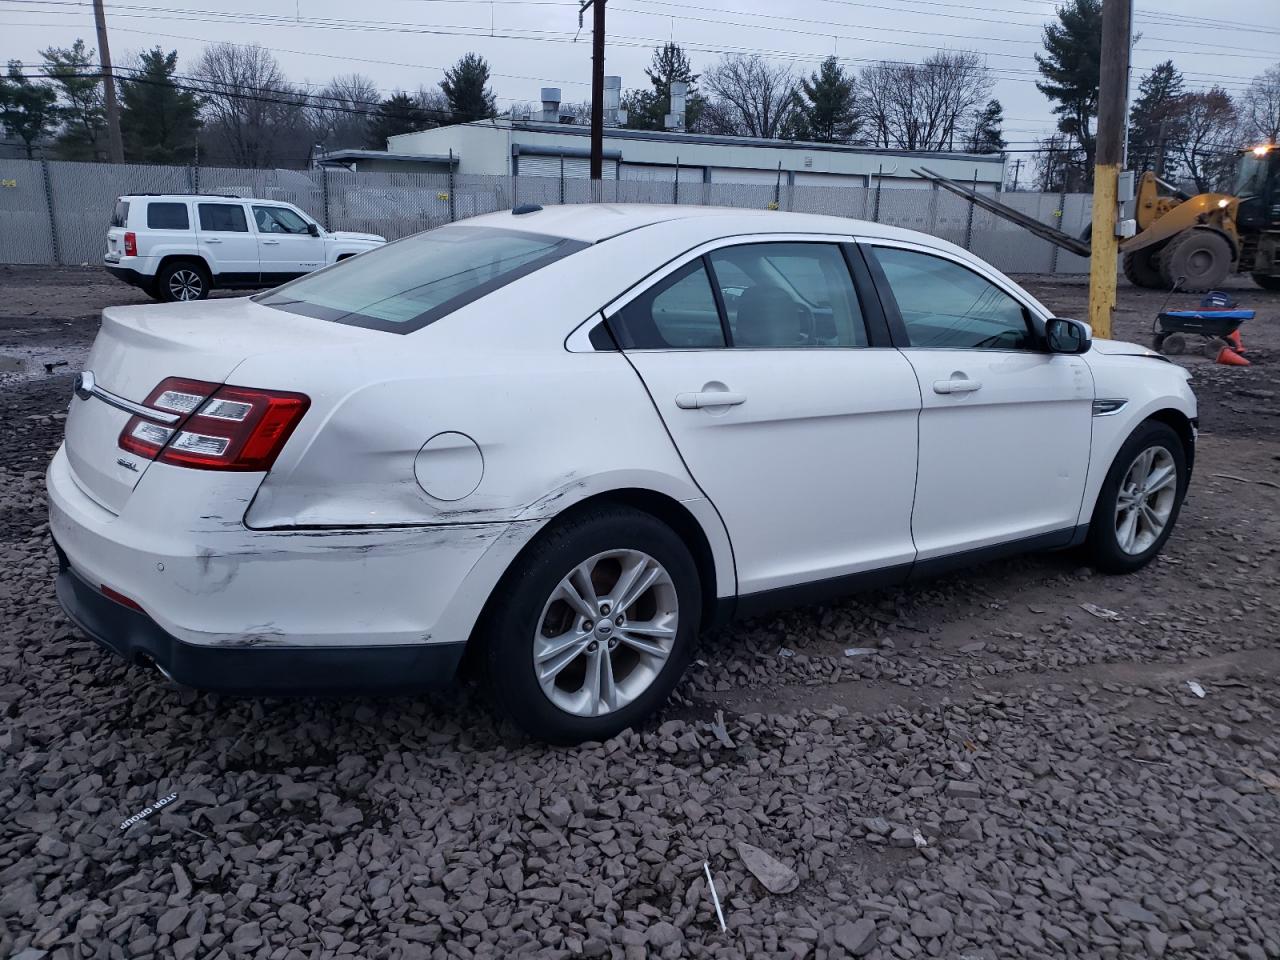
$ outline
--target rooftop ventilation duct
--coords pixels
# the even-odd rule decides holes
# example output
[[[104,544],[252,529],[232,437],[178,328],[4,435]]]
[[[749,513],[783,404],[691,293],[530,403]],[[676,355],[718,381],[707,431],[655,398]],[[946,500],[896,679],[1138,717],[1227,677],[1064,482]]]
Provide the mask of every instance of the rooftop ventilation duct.
[[[541,88],[542,109],[541,120],[545,122],[556,123],[560,122],[560,114],[561,92],[560,88]]]
[[[685,127],[686,101],[689,83],[682,81],[674,81],[671,83],[670,108],[671,112],[664,117],[664,128],[673,131],[683,131]]]

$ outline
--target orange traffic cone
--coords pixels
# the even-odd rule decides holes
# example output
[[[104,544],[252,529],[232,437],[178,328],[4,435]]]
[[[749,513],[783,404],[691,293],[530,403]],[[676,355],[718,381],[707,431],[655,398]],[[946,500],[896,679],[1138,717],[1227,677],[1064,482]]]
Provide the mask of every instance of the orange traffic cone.
[[[1237,366],[1251,366],[1250,361],[1241,356],[1233,349],[1227,346],[1223,346],[1219,352],[1216,359],[1216,363],[1224,365]]]
[[[1237,329],[1231,333],[1225,339],[1229,341],[1235,352],[1242,354],[1247,351],[1242,342],[1239,329]]]

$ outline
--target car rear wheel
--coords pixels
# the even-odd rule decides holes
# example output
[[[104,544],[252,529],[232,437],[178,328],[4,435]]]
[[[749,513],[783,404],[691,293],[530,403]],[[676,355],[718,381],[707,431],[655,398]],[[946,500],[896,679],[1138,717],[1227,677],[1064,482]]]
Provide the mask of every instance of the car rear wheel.
[[[686,546],[672,530],[652,515],[628,507],[592,509],[561,523],[530,546],[503,579],[490,603],[480,635],[488,684],[496,706],[528,734],[555,743],[569,744],[608,739],[656,711],[667,698],[688,664],[699,628],[701,592],[697,568]]]
[[[210,280],[207,272],[200,264],[190,261],[177,261],[165,265],[157,274],[155,290],[157,299],[166,302],[175,302],[207,299],[210,291]]]
[[[1169,425],[1155,421],[1147,421],[1138,427],[1122,447],[1104,481],[1091,522],[1088,547],[1094,566],[1106,573],[1126,573],[1138,570],[1158,554],[1174,528],[1188,481],[1186,454],[1179,436]]]

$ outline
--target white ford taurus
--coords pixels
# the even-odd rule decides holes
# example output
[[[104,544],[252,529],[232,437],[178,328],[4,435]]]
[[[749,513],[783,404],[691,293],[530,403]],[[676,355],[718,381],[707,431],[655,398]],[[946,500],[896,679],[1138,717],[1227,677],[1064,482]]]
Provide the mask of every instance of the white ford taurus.
[[[483,671],[498,706],[529,732],[558,742],[606,738],[657,709],[678,681],[700,630],[729,616],[924,575],[1011,552],[1084,546],[1104,571],[1135,571],[1166,543],[1186,490],[1195,443],[1197,407],[1184,370],[1135,345],[1092,339],[1086,324],[1057,318],[1002,274],[949,243],[901,229],[823,216],[678,207],[576,206],[496,214],[416,235],[253,298],[106,310],[48,476],[52,532],[62,560],[57,592],[70,617],[108,649],[196,688],[246,694],[418,689],[451,679],[466,653]]]

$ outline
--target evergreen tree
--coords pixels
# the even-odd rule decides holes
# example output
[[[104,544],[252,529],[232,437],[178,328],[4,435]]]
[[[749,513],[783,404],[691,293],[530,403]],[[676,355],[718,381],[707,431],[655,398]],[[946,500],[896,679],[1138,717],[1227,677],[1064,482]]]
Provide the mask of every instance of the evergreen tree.
[[[1045,80],[1037,82],[1037,89],[1056,104],[1052,110],[1059,117],[1058,129],[1080,145],[1081,161],[1091,186],[1095,151],[1095,134],[1093,125],[1097,112],[1097,97],[1100,80],[1102,21],[1102,0],[1069,0],[1057,12],[1058,21],[1046,24],[1043,38],[1045,54],[1036,54],[1037,67]]]
[[[57,95],[54,89],[44,84],[33,83],[24,75],[20,61],[12,60],[8,63],[7,77],[0,77],[0,123],[6,131],[20,138],[24,143],[28,160],[34,158],[34,144],[56,125],[56,107]]]
[[[490,75],[489,66],[483,57],[474,53],[467,53],[451,68],[447,70],[440,86],[448,100],[454,122],[467,122],[496,116],[496,98],[488,86]]]
[[[368,124],[366,145],[373,149],[386,149],[389,137],[434,127],[440,125],[428,117],[416,98],[402,91],[398,91],[382,102]]]
[[[56,152],[60,158],[70,160],[103,160],[107,158],[106,105],[103,91],[101,70],[96,61],[96,50],[86,49],[83,39],[77,39],[71,48],[49,48],[41,52],[45,63],[43,70],[54,83],[59,95],[57,115],[63,126],[56,139]]]
[[[129,79],[121,78],[121,127],[126,157],[130,161],[150,163],[183,163],[192,161],[201,124],[199,99],[194,93],[179,88],[174,81],[177,68],[177,50],[166,53],[158,46],[141,54],[137,68]]]
[[[1138,96],[1131,107],[1129,128],[1128,167],[1138,173],[1151,169],[1162,175],[1173,166],[1182,125],[1179,121],[1183,90],[1183,77],[1170,59],[1154,67],[1140,82]]]
[[[972,153],[986,154],[999,153],[1005,149],[1007,142],[1003,136],[1003,107],[998,99],[990,99],[984,108],[975,114],[973,126],[965,140],[965,150]]]
[[[695,90],[699,74],[694,73],[689,58],[678,44],[670,42],[654,49],[649,67],[645,70],[651,85],[649,90],[631,90],[624,96],[622,104],[628,115],[628,128],[662,130],[666,116],[670,111],[671,84],[678,81],[689,85],[686,98],[685,129],[691,130],[696,128],[702,116],[706,100]]]
[[[801,137],[821,142],[847,143],[856,135],[862,123],[856,111],[855,96],[855,78],[845,73],[835,57],[831,56],[823,61],[818,71],[801,81],[803,101],[799,115],[802,121],[800,132]]]

